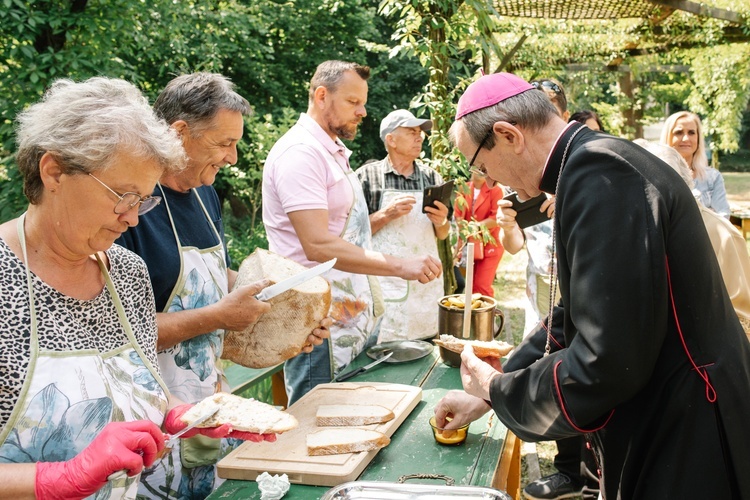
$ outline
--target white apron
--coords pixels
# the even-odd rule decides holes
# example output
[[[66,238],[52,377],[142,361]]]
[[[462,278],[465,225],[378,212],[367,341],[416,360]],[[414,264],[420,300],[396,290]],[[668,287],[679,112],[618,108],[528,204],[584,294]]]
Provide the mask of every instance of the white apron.
[[[378,277],[386,307],[385,314],[380,327],[378,343],[399,340],[409,340],[431,338],[437,334],[438,324],[438,300],[444,295],[442,279],[433,280],[426,284],[397,277],[382,277]],[[415,169],[420,181],[420,191],[383,190],[379,209],[386,207],[396,198],[403,195],[415,196],[416,202],[409,213],[386,224],[372,238],[373,250],[403,258],[412,258],[419,255],[427,254],[439,259],[433,224],[421,211],[424,189],[421,174],[415,164]],[[385,186],[385,171],[381,169],[381,186]]]
[[[164,380],[172,395],[187,403],[195,403],[220,391],[229,391],[228,385],[218,362],[223,348],[224,330],[217,330],[187,340],[158,353],[158,359]],[[162,189],[162,196],[179,251],[181,273],[166,304],[164,312],[173,312],[195,309],[218,302],[228,291],[227,268],[222,240],[197,192],[192,190],[198,201],[206,219],[214,231],[218,244],[202,249],[182,245],[165,195]],[[153,466],[142,482],[141,494],[147,494],[164,498],[184,498],[199,495],[201,491],[210,491],[216,485],[213,467],[204,467],[214,463],[219,455],[219,441],[199,436],[181,441],[172,449],[172,453]],[[184,462],[185,447],[193,445],[209,449],[201,453],[205,459],[200,464]],[[169,493],[162,492],[161,488],[166,482]],[[182,470],[180,463],[190,466]],[[185,488],[190,488],[190,494],[185,493]],[[191,475],[183,478],[183,473]]]
[[[137,342],[106,267],[97,255],[98,264],[128,340],[126,344],[109,352],[100,352],[96,350],[46,351],[39,348],[33,283],[30,270],[26,264],[31,318],[31,358],[21,397],[0,437],[0,456],[4,462],[67,461],[82,451],[108,423],[118,421],[150,420],[158,425],[162,423],[167,406],[166,387]],[[131,499],[136,497],[140,474],[133,477],[123,477],[110,481],[91,498],[102,499]],[[23,225],[25,214],[18,221],[18,233],[25,263],[28,263]]]
[[[334,376],[366,348],[369,338],[374,332],[384,311],[381,291],[376,278],[372,276],[357,274],[332,269],[323,275],[331,284],[332,301],[329,315],[336,321],[330,328],[330,336],[332,349],[331,372]],[[353,192],[353,203],[340,237],[346,241],[367,250],[371,249],[371,231],[368,211],[361,184],[353,171],[347,171],[337,164],[344,172]]]

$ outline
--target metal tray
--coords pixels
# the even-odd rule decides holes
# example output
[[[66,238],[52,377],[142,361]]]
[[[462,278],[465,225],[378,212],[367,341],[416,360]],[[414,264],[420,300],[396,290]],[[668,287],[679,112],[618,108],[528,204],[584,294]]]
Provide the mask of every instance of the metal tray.
[[[415,499],[424,500],[460,499],[465,500],[513,500],[508,494],[491,488],[475,486],[457,486],[435,485],[366,481],[354,481],[341,484],[331,489],[322,496],[320,500],[411,500]]]
[[[386,342],[370,347],[366,352],[367,356],[376,360],[383,356],[388,351],[393,351],[393,355],[388,359],[383,362],[388,363],[402,363],[416,360],[426,356],[432,352],[434,347],[431,343],[420,340],[401,340],[397,341]]]

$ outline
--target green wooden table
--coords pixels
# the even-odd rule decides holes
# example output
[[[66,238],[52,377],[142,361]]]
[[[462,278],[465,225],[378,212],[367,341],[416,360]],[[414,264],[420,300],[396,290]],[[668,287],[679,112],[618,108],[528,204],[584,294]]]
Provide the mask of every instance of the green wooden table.
[[[423,389],[422,400],[393,435],[390,445],[379,451],[358,480],[396,482],[401,475],[416,474],[442,474],[453,478],[456,485],[489,486],[504,490],[516,499],[520,474],[520,443],[491,412],[471,424],[466,442],[459,446],[441,446],[434,441],[428,421],[434,413],[435,404],[450,389],[461,389],[459,369],[450,367],[440,361],[437,348],[431,354],[419,360],[400,364],[384,364],[349,380],[359,382],[383,382],[416,385]],[[256,481],[227,480],[208,499],[261,499]],[[293,484],[284,500],[320,498],[331,487],[322,487]],[[351,365],[350,370],[365,365],[372,360],[362,353]],[[413,480],[425,484],[437,484],[442,482],[428,479]]]

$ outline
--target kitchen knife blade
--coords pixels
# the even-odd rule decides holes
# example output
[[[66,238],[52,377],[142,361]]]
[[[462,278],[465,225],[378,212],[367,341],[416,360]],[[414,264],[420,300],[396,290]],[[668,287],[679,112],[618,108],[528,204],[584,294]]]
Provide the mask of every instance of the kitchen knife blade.
[[[168,449],[172,448],[176,443],[176,442],[183,434],[204,422],[216,414],[221,407],[217,405],[216,408],[204,414],[195,420],[185,428],[173,435],[170,435],[165,442],[165,448]],[[127,470],[122,470],[111,473],[107,478],[108,481],[118,480],[127,476]],[[142,456],[144,454],[140,452]]]
[[[394,353],[394,351],[391,351],[369,364],[359,368],[340,375],[334,378],[334,382],[341,382],[346,380],[366,371],[390,358]]]
[[[216,408],[204,414],[195,420],[186,427],[178,432],[170,436],[168,440],[165,442],[165,446],[169,448],[173,447],[181,436],[198,425],[202,424],[204,422],[215,415],[221,407],[217,405]]]
[[[276,296],[330,270],[335,264],[338,259],[334,258],[277,283],[266,288],[254,296],[256,300],[263,301],[267,301]]]

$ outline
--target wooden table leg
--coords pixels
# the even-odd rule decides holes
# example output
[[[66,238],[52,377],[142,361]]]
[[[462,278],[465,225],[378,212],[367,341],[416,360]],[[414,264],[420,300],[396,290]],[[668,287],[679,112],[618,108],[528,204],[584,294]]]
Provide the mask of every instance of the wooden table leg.
[[[493,482],[493,487],[505,491],[515,500],[520,500],[521,462],[521,449],[522,441],[514,434],[509,429],[506,433],[505,441]]]

